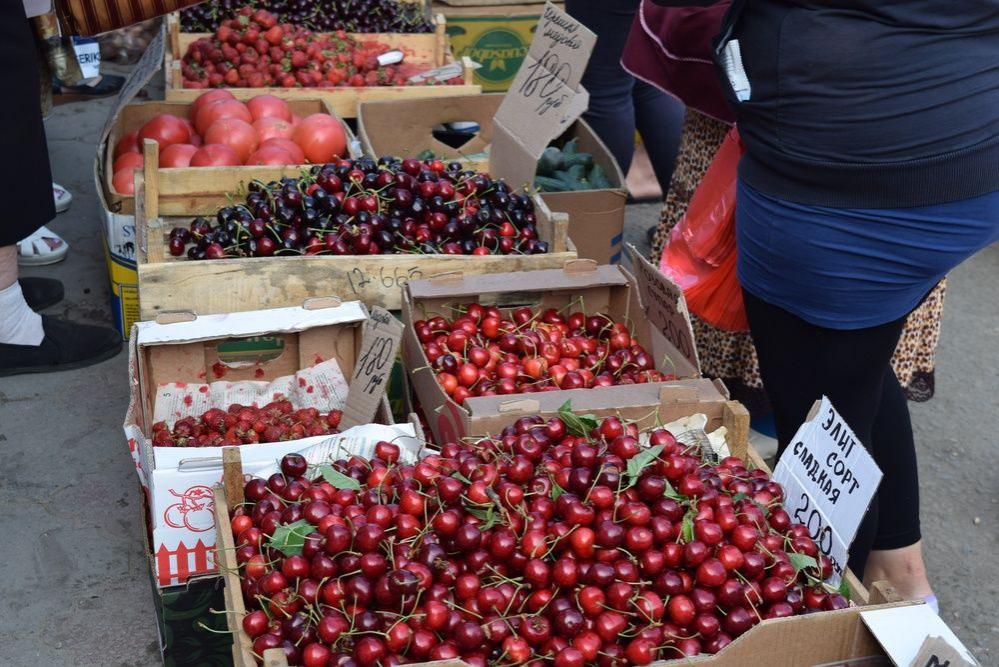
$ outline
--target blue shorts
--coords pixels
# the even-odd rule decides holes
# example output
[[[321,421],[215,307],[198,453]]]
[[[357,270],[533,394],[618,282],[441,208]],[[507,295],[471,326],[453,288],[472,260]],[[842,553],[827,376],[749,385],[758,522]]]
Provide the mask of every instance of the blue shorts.
[[[968,257],[999,238],[999,192],[949,203],[903,209],[847,209],[805,205],[774,198],[738,181],[737,212],[738,275],[743,288],[759,298],[792,313],[814,325],[835,329],[858,329],[881,325],[901,318],[911,312],[942,277]]]

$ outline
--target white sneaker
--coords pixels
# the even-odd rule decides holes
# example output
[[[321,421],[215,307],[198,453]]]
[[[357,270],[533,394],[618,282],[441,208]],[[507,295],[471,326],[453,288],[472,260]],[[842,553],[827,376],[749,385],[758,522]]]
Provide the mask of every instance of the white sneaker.
[[[53,193],[55,205],[55,209],[57,213],[65,212],[71,205],[73,198],[70,192],[62,186],[56,183],[53,183]]]

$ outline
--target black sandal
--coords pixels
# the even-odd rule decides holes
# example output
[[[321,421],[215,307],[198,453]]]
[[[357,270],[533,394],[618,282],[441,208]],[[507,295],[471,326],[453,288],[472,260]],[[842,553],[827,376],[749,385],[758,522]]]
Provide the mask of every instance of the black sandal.
[[[87,367],[115,356],[122,349],[122,340],[118,332],[110,328],[79,324],[41,315],[45,337],[39,346],[0,344],[0,376],[6,376],[27,373],[53,372]]]
[[[84,84],[72,86],[63,85],[57,80],[53,78],[53,103],[62,104],[90,99],[97,99],[117,94],[124,85],[125,78],[118,75],[102,74],[98,82],[93,85]]]

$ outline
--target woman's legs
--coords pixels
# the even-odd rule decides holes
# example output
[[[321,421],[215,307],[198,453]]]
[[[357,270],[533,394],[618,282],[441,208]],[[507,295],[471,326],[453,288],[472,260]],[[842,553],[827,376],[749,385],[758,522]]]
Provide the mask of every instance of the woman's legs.
[[[904,597],[912,599],[925,597],[932,594],[923,561],[918,512],[912,512],[910,508],[919,506],[918,474],[910,419],[905,394],[893,372],[889,371],[882,396],[881,406],[874,424],[873,439],[878,443],[876,461],[885,474],[879,489],[879,526],[864,574],[865,583],[881,580],[890,580]],[[886,448],[879,443],[893,443]],[[885,451],[893,454],[886,457]]]
[[[608,148],[623,172],[627,173],[634,153],[635,115],[632,93],[635,79],[620,66],[620,60],[639,0],[620,0],[614,3],[603,0],[566,0],[566,12],[597,34],[597,41],[580,83],[590,94],[589,107],[583,117]]]
[[[685,107],[679,100],[642,81],[635,81],[632,97],[634,104],[636,124],[664,197],[669,188],[682,134]]]
[[[683,118],[683,104],[644,82],[638,82],[620,66],[620,60],[639,4],[638,0],[566,0],[566,11],[599,36],[581,82],[590,95],[590,105],[583,117],[608,148],[623,172],[627,174],[633,158],[636,126],[640,133],[663,192],[668,188],[678,148]]]
[[[815,400],[825,394],[869,450],[885,476],[854,540],[849,565],[859,577],[863,575],[872,546],[884,549],[907,547],[903,556],[912,565],[912,546],[919,542],[918,498],[914,447],[906,402],[889,363],[905,319],[861,330],[837,330],[815,326],[744,291],[745,305],[765,387],[774,407],[780,452],[789,442]],[[879,571],[904,593],[921,596],[928,587],[921,565],[904,570],[896,566],[902,559],[882,550],[874,559],[880,569],[886,557],[892,572]]]

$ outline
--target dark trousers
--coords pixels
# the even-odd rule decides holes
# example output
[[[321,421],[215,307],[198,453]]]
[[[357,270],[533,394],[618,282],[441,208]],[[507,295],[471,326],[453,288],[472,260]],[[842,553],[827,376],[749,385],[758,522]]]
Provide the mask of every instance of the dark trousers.
[[[7,92],[8,105],[4,123],[0,124],[0,147],[8,158],[0,162],[0,182],[5,183],[9,196],[5,197],[3,218],[0,224],[0,247],[13,245],[55,217],[50,168],[40,103],[40,78],[36,47],[30,24],[25,17],[23,4],[18,0],[0,2],[0,61],[5,64],[4,80]]]
[[[590,96],[590,105],[583,117],[606,145],[626,175],[633,157],[635,130],[640,133],[663,193],[668,189],[679,144],[684,110],[682,103],[645,82],[637,81],[621,67],[620,61],[631,26],[639,5],[639,0],[565,0],[566,11],[598,35],[594,50],[581,81]]]
[[[849,567],[862,578],[870,549],[892,549],[912,545],[920,539],[918,478],[913,434],[905,396],[890,364],[906,318],[878,326],[856,330],[838,330],[815,326],[780,308],[762,301],[744,290],[745,306],[765,388],[773,406],[780,453],[805,419],[814,400],[826,395],[871,454],[883,473],[882,482],[851,546]]]

